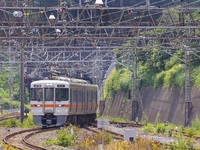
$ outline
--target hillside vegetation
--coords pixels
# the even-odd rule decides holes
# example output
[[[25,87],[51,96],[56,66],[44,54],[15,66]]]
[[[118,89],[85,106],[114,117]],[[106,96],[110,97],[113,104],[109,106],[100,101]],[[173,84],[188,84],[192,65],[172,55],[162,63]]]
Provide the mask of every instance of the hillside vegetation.
[[[177,86],[184,87],[185,81],[185,65],[183,61],[184,54],[183,50],[179,50],[177,51],[171,56],[162,52],[161,50],[155,49],[154,49],[144,58],[142,54],[139,54],[137,57],[139,58],[138,62],[137,75],[137,81],[139,88],[146,87],[144,86],[163,87],[172,87]],[[131,68],[126,68],[120,64],[117,64],[115,68],[112,72],[107,80],[107,81],[104,88],[104,99],[108,97],[112,97],[115,92],[119,91],[127,91],[131,89],[132,87],[132,75]],[[200,62],[199,58],[194,57],[191,62],[190,71],[191,81],[191,85],[194,86],[199,86],[200,84],[200,65],[199,67]]]
[[[147,86],[151,86],[155,88],[160,87],[173,87],[175,86],[184,87],[185,83],[185,63],[189,64],[189,71],[191,82],[191,86],[200,86],[200,54],[198,50],[199,45],[199,41],[195,40],[190,40],[189,47],[187,45],[183,45],[183,43],[180,38],[176,38],[171,44],[175,46],[179,45],[181,47],[179,49],[175,48],[175,49],[172,48],[167,50],[161,45],[156,41],[150,40],[142,47],[142,42],[147,42],[138,39],[129,41],[122,46],[124,47],[115,49],[115,53],[117,62],[115,68],[107,80],[105,86],[103,99],[114,96],[112,95],[118,91],[128,90],[132,89],[132,73],[134,73],[134,84],[140,89]],[[159,29],[154,30],[145,31],[138,32],[143,36],[147,35],[151,37],[158,35],[162,36],[164,35],[171,36],[175,33],[182,34],[176,29]],[[178,22],[179,18],[179,14],[175,8],[170,9],[172,19]],[[200,11],[198,10],[192,13],[193,20],[197,23],[200,21]],[[168,24],[170,20],[170,16],[167,12],[163,12],[163,17],[166,24]],[[200,37],[200,32],[199,29],[195,31],[196,36]],[[186,35],[191,33],[189,29],[183,31]],[[185,22],[189,21],[188,15],[184,15]],[[135,48],[135,44],[137,46],[141,48]],[[186,62],[190,59],[189,63]],[[164,42],[161,44],[165,44]]]

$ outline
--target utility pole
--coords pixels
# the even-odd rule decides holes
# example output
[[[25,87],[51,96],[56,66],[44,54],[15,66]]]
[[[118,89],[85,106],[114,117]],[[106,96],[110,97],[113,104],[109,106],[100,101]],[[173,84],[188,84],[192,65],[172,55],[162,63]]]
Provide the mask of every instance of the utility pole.
[[[24,87],[25,89],[24,84],[24,37],[23,33],[20,34],[23,36],[20,41],[20,45],[21,43],[20,48],[20,94],[21,108],[21,112],[20,110],[21,116],[21,123],[23,123],[24,119]],[[19,24],[20,25],[21,21],[20,23],[22,16],[23,18],[23,14],[22,11],[14,11],[13,14],[14,18],[15,17]]]
[[[20,93],[21,107],[21,112],[20,110],[21,114],[21,123],[23,123],[24,119],[24,87],[25,89],[24,84],[24,40],[23,38],[21,42],[20,57]]]
[[[10,94],[10,109],[13,109],[13,69],[12,64],[10,64],[10,68],[9,72],[10,72],[9,80]]]
[[[10,109],[13,109],[13,72],[12,57],[12,50],[10,46],[10,41],[11,43],[10,38],[10,36],[11,32],[9,28],[9,38],[8,43],[9,47],[8,45],[9,53],[9,63],[10,61],[9,66],[10,66],[9,71],[10,72],[9,79],[10,94]]]
[[[192,111],[193,105],[192,106],[191,95],[191,91],[190,78],[191,80],[190,75],[190,60],[191,62],[190,58],[191,60],[190,56],[190,52],[186,46],[185,49],[185,123],[184,123],[186,127],[189,123],[190,119],[190,115]]]
[[[185,116],[184,125],[187,126],[188,126],[188,125],[190,121],[190,117],[192,110],[193,107],[191,99],[191,87],[190,82],[191,84],[190,70],[191,60],[190,55],[190,51],[188,46],[187,45],[184,45],[185,59],[185,104],[184,102],[185,108]],[[185,13],[184,11],[186,10],[181,10],[181,12],[179,14],[179,20],[180,26],[185,26]],[[183,2],[182,0],[181,6],[183,7]],[[189,30],[189,34],[191,34],[190,29]],[[186,39],[186,44],[187,44],[188,39],[187,41]]]
[[[137,48],[134,48],[134,51],[132,61],[133,59],[132,68],[133,68],[132,71],[132,95],[131,93],[132,97],[132,119],[135,120],[136,120],[137,110],[138,112],[139,107],[139,103],[138,92],[137,77]]]

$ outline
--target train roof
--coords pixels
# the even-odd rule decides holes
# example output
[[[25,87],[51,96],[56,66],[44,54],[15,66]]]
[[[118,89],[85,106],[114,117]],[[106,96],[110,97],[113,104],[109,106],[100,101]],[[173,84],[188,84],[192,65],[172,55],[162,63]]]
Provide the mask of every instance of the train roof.
[[[52,83],[63,84],[63,81],[59,80],[36,80],[38,81],[34,81],[30,84],[42,84],[45,83],[43,84],[48,83]],[[66,81],[65,83],[67,83]]]
[[[96,85],[91,84],[85,80],[72,78],[60,77],[54,77],[54,78],[50,80],[51,79],[41,80],[34,81],[30,84],[44,84],[48,83],[63,84],[63,83],[67,84],[71,84],[76,85],[74,84],[80,85],[84,85],[88,86],[86,85],[94,86],[98,86]]]

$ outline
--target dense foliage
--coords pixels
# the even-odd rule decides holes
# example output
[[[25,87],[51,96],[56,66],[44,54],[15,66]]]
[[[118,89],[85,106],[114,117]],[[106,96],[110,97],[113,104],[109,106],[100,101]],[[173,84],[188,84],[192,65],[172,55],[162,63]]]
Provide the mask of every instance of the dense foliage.
[[[18,68],[16,72],[15,69],[12,70],[13,82],[12,84],[10,79],[11,75],[9,71],[9,66],[5,66],[4,69],[1,70],[0,75],[0,100],[1,98],[4,102],[3,107],[5,109],[9,109],[11,107],[16,108],[20,108],[20,81],[19,70]],[[26,87],[25,89],[25,104],[27,104],[29,103],[28,92]],[[11,93],[13,93],[13,101],[11,105],[11,102]],[[10,88],[11,84],[13,85],[13,90]],[[26,105],[25,105],[25,107],[29,107]]]
[[[127,69],[123,68],[119,70],[118,70],[115,68],[111,73],[106,82],[106,85],[104,87],[104,100],[107,97],[113,97],[117,91],[126,91],[130,89],[131,87],[131,72]]]
[[[159,87],[173,87],[175,86],[184,87],[185,81],[185,62],[184,57],[185,54],[183,49],[178,50],[171,54],[159,49],[154,48],[150,51],[138,50],[136,54],[129,55],[129,57],[137,57],[137,79],[134,81],[137,82],[139,88],[147,86],[152,86],[156,88]],[[104,89],[104,99],[109,97],[113,97],[117,91],[129,91],[132,87],[132,72],[134,71],[133,66],[133,62],[128,62],[128,58],[125,58],[126,54],[118,49],[116,51],[116,57],[119,63],[117,63],[115,69],[111,73],[105,84]],[[190,70],[191,84],[193,86],[200,86],[200,72],[199,61],[200,61],[199,57],[195,56],[191,54]]]

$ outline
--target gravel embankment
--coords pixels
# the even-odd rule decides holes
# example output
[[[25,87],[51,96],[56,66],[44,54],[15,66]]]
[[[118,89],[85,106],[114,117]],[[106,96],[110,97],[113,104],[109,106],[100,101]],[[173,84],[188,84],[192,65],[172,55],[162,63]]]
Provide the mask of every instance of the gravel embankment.
[[[42,145],[44,146],[44,142],[49,139],[55,139],[56,137],[56,131],[49,131],[44,133],[38,134],[34,136],[29,139],[30,142],[36,145],[42,146]],[[25,129],[21,128],[10,128],[0,127],[0,141],[3,141],[4,137],[11,133],[12,133],[23,130]],[[51,150],[72,150],[72,149],[61,147],[54,145],[52,146],[46,146],[44,147],[48,149]]]
[[[119,128],[114,126],[110,126],[106,129],[113,131],[117,133],[124,134],[125,130],[128,129],[132,129],[136,130],[137,136],[140,136],[145,138],[152,139],[159,142],[164,143],[170,143],[175,141],[175,138],[171,137],[164,136],[158,135],[154,136],[142,133],[138,128]],[[28,140],[32,142],[30,143],[35,143],[35,144],[40,146],[42,145],[44,146],[44,142],[49,139],[55,139],[56,137],[56,131],[54,130],[55,131],[50,131],[35,135]],[[11,133],[18,131],[23,130],[22,128],[8,128],[0,127],[0,140],[2,141],[5,136]],[[72,149],[56,146],[55,145],[53,146],[48,146],[50,147],[45,146],[45,148],[49,149],[50,150],[74,150]],[[198,141],[197,145],[200,145],[199,143],[200,141]]]

